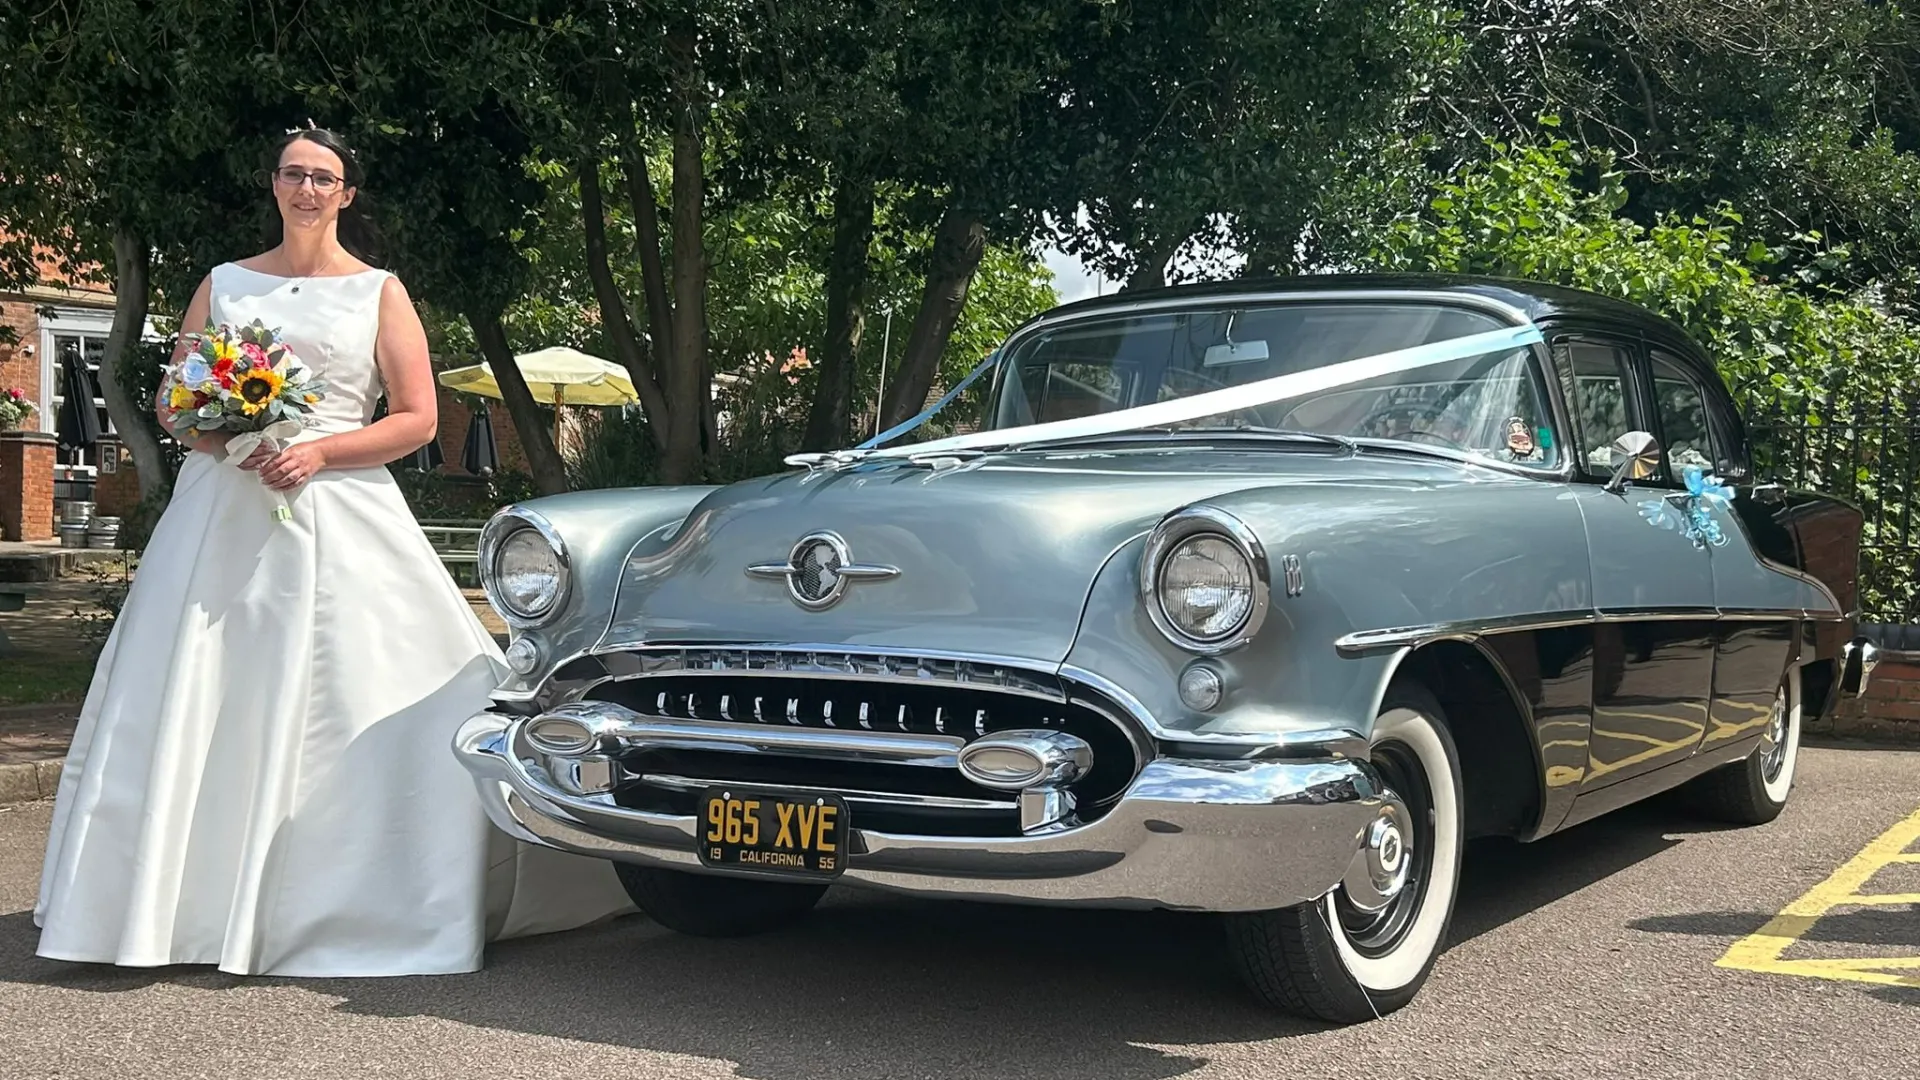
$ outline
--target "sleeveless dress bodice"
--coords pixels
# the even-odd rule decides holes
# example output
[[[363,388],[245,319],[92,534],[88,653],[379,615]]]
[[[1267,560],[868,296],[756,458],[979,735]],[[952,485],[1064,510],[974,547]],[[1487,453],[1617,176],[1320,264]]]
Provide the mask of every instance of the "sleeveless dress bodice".
[[[286,278],[227,263],[213,271],[209,319],[214,324],[247,325],[256,320],[277,331],[287,347],[329,385],[326,394],[308,417],[308,431],[295,442],[369,425],[384,388],[376,358],[380,300],[388,272],[375,269],[354,274],[306,279]]]

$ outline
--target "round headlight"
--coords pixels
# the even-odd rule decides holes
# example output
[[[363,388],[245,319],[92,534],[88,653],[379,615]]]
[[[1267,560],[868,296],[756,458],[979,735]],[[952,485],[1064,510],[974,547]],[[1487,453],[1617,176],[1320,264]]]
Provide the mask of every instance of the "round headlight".
[[[558,611],[566,597],[566,553],[554,529],[527,511],[511,511],[488,526],[489,537],[482,540],[482,552],[486,557],[486,592],[501,615],[516,623],[536,623]]]
[[[1266,613],[1268,581],[1264,550],[1250,528],[1233,515],[1214,507],[1190,506],[1172,513],[1154,529],[1146,544],[1140,581],[1144,606],[1160,631],[1181,648],[1205,654],[1222,653],[1244,644],[1256,634]]]
[[[1180,542],[1171,549],[1162,564],[1158,587],[1158,599],[1164,615],[1179,632],[1198,641],[1211,643],[1231,636],[1245,625],[1253,609],[1254,573],[1250,561],[1227,537],[1202,533]]]

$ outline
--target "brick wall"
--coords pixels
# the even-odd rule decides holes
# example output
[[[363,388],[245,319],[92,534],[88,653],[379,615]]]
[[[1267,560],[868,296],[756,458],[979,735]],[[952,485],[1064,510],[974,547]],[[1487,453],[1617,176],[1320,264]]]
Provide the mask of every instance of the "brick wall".
[[[0,539],[15,541],[47,540],[54,537],[53,491],[50,479],[56,455],[56,442],[53,436],[34,432],[0,433]]]
[[[40,404],[41,381],[40,376],[41,357],[37,354],[40,347],[39,320],[35,305],[30,301],[8,299],[0,301],[0,325],[11,329],[19,340],[11,345],[0,343],[0,391],[12,388],[22,389],[37,408]],[[31,423],[37,428],[43,418],[36,414]]]
[[[1836,734],[1876,737],[1894,737],[1903,741],[1920,740],[1920,654],[1884,652],[1869,681],[1867,691],[1861,698],[1843,700],[1839,705],[1832,727]]]

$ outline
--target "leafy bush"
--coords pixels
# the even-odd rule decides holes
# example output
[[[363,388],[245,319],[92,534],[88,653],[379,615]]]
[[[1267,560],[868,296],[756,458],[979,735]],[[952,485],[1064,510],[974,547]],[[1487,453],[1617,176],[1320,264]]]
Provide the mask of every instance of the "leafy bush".
[[[1913,499],[1920,411],[1920,327],[1891,314],[1867,296],[1840,295],[1822,286],[1822,275],[1840,267],[1845,249],[1820,250],[1817,234],[1789,240],[1815,250],[1786,281],[1767,275],[1789,251],[1742,235],[1745,223],[1733,207],[1720,206],[1711,217],[1664,215],[1648,226],[1619,215],[1628,194],[1610,159],[1555,139],[1532,145],[1491,144],[1491,159],[1432,182],[1424,207],[1345,232],[1337,258],[1350,266],[1388,271],[1433,271],[1500,276],[1563,284],[1627,300],[1675,320],[1706,348],[1755,431],[1758,467],[1781,478],[1854,501],[1865,511],[1870,565],[1862,603],[1868,612],[1912,612],[1915,578],[1903,506]]]

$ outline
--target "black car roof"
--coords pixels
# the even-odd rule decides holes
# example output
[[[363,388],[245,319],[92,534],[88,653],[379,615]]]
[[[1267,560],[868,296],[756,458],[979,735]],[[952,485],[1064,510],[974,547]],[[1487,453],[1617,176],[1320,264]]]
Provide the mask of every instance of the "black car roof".
[[[1269,293],[1278,298],[1291,295],[1346,291],[1415,291],[1470,296],[1496,301],[1522,312],[1529,320],[1542,321],[1557,316],[1583,317],[1656,326],[1686,342],[1694,340],[1675,322],[1636,304],[1584,290],[1534,281],[1467,275],[1433,274],[1317,274],[1286,277],[1249,278],[1118,292],[1065,304],[1046,312],[1044,318],[1091,313],[1141,302],[1206,298],[1210,296]]]

